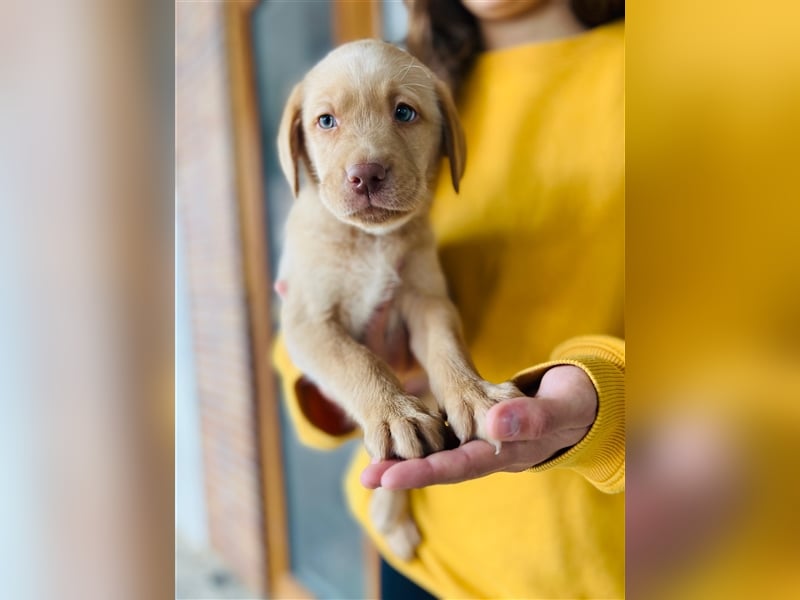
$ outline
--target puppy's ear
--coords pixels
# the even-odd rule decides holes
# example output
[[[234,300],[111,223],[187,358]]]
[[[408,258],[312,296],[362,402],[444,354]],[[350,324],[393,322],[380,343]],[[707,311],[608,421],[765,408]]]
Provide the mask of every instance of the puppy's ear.
[[[300,160],[305,157],[305,151],[302,128],[301,111],[303,96],[302,82],[295,86],[289,96],[280,122],[278,136],[278,151],[280,164],[296,198],[299,191],[299,176]]]
[[[455,191],[459,192],[459,183],[464,172],[466,161],[466,145],[464,135],[453,98],[447,86],[441,81],[436,81],[435,87],[443,120],[443,142],[444,152],[448,157],[452,182]]]

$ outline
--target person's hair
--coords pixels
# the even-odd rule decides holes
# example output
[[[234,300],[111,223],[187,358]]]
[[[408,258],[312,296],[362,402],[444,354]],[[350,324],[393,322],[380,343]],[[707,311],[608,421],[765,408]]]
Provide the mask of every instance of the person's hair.
[[[463,6],[460,0],[406,0],[409,16],[406,45],[410,53],[427,65],[458,94],[465,78],[483,47],[477,19]],[[577,19],[586,26],[591,28],[625,17],[625,0],[570,0],[570,6]]]

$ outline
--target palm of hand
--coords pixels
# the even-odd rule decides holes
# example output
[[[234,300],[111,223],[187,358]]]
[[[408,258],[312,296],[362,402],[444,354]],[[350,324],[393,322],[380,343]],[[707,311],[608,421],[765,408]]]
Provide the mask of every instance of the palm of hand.
[[[579,442],[589,430],[595,418],[597,409],[597,394],[591,381],[581,368],[569,365],[555,366],[546,371],[534,396],[517,398],[498,403],[487,414],[487,432],[494,438],[504,442],[500,453],[496,455],[493,446],[481,440],[471,441],[455,449],[438,452],[423,458],[402,461],[388,460],[369,465],[361,474],[362,484],[369,488],[408,489],[438,484],[455,483],[502,471],[519,472],[546,460],[558,452]]]

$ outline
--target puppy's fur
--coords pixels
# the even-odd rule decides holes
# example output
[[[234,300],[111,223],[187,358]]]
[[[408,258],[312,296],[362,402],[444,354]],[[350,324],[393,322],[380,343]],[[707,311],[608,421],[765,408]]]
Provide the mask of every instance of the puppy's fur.
[[[373,39],[342,45],[317,64],[291,92],[280,126],[278,144],[281,165],[297,198],[289,214],[279,277],[284,293],[281,318],[285,342],[294,363],[362,427],[366,449],[374,459],[419,457],[443,448],[444,416],[460,442],[487,437],[484,427],[485,413],[496,401],[522,395],[511,383],[492,385],[479,377],[468,356],[461,337],[459,317],[448,297],[428,216],[434,180],[442,154],[448,156],[453,187],[457,188],[465,166],[465,141],[450,92],[426,67],[402,50]],[[426,370],[435,399],[421,399],[406,393],[388,365],[359,342],[376,307],[388,302],[391,308],[390,328],[406,327],[413,355]],[[410,559],[420,537],[408,513],[406,494],[378,489],[373,496],[371,516],[398,555]],[[300,186],[303,167],[308,183]]]

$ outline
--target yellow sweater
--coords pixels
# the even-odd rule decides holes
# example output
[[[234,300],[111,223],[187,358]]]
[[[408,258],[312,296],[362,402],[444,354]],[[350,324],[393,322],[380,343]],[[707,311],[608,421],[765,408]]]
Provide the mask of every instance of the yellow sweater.
[[[567,452],[524,473],[502,473],[455,485],[437,486],[411,491],[411,506],[423,539],[416,558],[408,564],[393,557],[367,518],[369,494],[357,478],[369,459],[363,450],[355,457],[345,485],[351,509],[386,558],[397,569],[438,596],[452,598],[618,598],[624,596],[624,418],[624,210],[623,25],[614,23],[568,39],[485,53],[479,59],[464,90],[459,110],[467,136],[468,166],[458,196],[450,187],[445,163],[431,215],[451,295],[461,312],[466,339],[479,372],[491,382],[512,377],[531,392],[541,374],[552,364],[573,364],[585,369],[599,392],[598,416],[587,437]],[[275,355],[289,409],[303,442],[322,448],[332,448],[343,440],[314,426],[314,417],[297,393],[299,375],[279,343]]]

